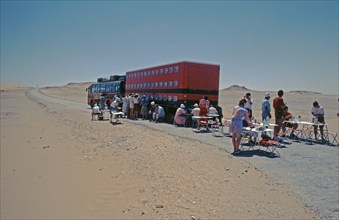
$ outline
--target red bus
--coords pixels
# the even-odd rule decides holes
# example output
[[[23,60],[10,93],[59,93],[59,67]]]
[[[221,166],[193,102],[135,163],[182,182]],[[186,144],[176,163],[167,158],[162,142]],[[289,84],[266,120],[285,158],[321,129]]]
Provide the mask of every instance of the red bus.
[[[187,107],[199,102],[203,96],[207,96],[211,103],[218,105],[220,65],[208,64],[185,61],[181,62],[129,71],[126,74],[126,86],[125,84],[126,93],[137,93],[148,96],[157,103],[161,105],[165,108],[166,114],[172,114],[183,102]]]

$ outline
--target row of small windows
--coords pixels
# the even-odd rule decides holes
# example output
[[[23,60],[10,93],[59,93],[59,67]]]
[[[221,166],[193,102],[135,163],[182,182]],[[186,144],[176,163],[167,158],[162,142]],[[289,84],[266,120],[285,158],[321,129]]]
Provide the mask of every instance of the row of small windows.
[[[178,97],[177,96],[173,96],[159,95],[154,95],[156,96],[152,96],[148,97],[151,99],[149,100],[160,101],[176,101],[174,102],[178,101]]]
[[[133,73],[127,74],[126,77],[129,78],[134,78],[148,76],[162,74],[172,73],[179,72],[179,66],[173,66],[175,67],[164,68],[156,69],[152,70],[144,71]]]
[[[110,83],[108,84],[97,84],[92,86],[91,91],[95,93],[98,92],[100,93],[107,92],[105,93],[114,92],[114,93],[120,91],[120,84],[116,83]]]
[[[148,82],[143,83],[127,84],[126,87],[128,89],[135,89],[146,88],[169,87],[178,87],[179,82],[177,81],[168,81],[163,82]]]

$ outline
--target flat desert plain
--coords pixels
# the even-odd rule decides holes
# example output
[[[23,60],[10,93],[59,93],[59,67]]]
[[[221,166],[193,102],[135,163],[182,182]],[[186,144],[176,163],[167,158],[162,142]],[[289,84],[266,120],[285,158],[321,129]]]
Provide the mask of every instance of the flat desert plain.
[[[86,104],[86,88],[89,83],[77,83],[64,86],[35,89],[5,85],[1,85],[1,219],[317,219],[322,218],[314,210],[306,206],[303,200],[288,188],[275,182],[255,167],[241,158],[233,156],[209,143],[193,138],[172,135],[167,132],[125,120],[123,124],[114,126],[107,121],[90,121],[90,110]],[[336,114],[338,104],[337,97],[322,95],[315,96],[287,93],[286,99],[292,111],[306,119],[315,98],[325,107],[327,123],[331,123],[330,114]],[[230,111],[245,92],[232,89],[220,91],[220,102],[226,117],[230,116]],[[265,92],[252,92],[255,101],[254,108],[254,115],[259,119],[258,107]],[[178,129],[172,126],[167,129]],[[333,104],[332,110],[329,103]]]

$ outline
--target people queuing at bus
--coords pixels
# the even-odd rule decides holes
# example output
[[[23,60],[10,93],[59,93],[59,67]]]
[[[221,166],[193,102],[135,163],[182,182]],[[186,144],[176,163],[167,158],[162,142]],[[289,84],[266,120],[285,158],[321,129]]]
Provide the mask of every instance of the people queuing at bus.
[[[175,125],[182,126],[184,126],[186,122],[186,117],[185,113],[186,115],[185,105],[183,104],[182,103],[178,109],[177,109],[174,117],[174,121]]]

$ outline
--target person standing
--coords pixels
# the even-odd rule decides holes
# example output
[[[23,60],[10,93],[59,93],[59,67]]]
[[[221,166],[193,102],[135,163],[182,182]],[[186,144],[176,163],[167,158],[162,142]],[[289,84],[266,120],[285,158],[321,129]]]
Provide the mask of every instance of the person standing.
[[[125,94],[122,98],[122,110],[125,115],[128,116],[129,104],[129,100],[127,96],[126,98]]]
[[[246,99],[242,99],[241,101],[240,99],[238,106],[235,107],[233,111],[230,129],[232,132],[232,143],[234,148],[234,152],[232,153],[236,154],[240,152],[239,146],[240,147],[241,136],[243,125],[243,121],[244,119],[247,121],[248,125],[252,127],[252,123],[249,117],[249,113],[248,112],[244,107],[245,103],[246,103]]]
[[[321,107],[317,101],[314,101],[313,104],[313,108],[312,106],[311,112],[314,117],[313,119],[313,123],[316,124],[318,123],[322,125],[314,125],[314,130],[315,138],[317,141],[317,134],[318,126],[319,126],[321,137],[321,138],[324,142],[324,139],[323,130],[325,122],[324,117],[324,110],[322,106]]]
[[[251,93],[246,93],[245,97],[243,98],[247,101],[244,107],[246,108],[244,109],[247,109],[249,114],[249,118],[252,119],[252,110],[253,100],[251,98]]]
[[[269,124],[269,120],[270,120],[272,116],[271,115],[271,108],[269,100],[270,98],[270,93],[265,93],[265,96],[263,101],[262,102],[262,106],[261,110],[262,120],[263,124],[269,125],[267,124]]]
[[[102,94],[100,97],[100,105],[99,106],[101,110],[104,110],[105,108],[105,94]]]
[[[129,110],[130,112],[129,116],[130,114],[130,119],[134,120],[134,101],[133,103],[134,99],[133,101],[134,97],[134,93],[131,93],[129,96]]]
[[[210,106],[210,103],[207,96],[203,96],[203,98],[199,101],[199,105],[200,109],[199,116],[206,116],[208,114],[208,110]],[[199,118],[198,123],[198,127],[200,127],[201,118],[200,120]],[[208,119],[205,119],[206,124],[208,124]]]
[[[274,134],[276,137],[279,133],[282,126],[284,120],[283,111],[285,105],[284,103],[284,99],[282,98],[284,94],[283,90],[279,90],[278,92],[278,96],[273,99],[273,106],[275,113],[275,122],[276,126],[274,128]]]
[[[148,114],[148,110],[147,112],[148,108],[149,100],[147,96],[146,95],[142,95],[141,102],[141,110],[140,114],[141,114],[143,120],[147,120]]]
[[[134,114],[134,119],[135,119],[137,120],[139,116],[139,105],[140,101],[139,98],[139,94],[135,94],[133,98],[134,110],[133,108]]]

